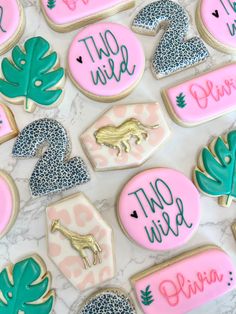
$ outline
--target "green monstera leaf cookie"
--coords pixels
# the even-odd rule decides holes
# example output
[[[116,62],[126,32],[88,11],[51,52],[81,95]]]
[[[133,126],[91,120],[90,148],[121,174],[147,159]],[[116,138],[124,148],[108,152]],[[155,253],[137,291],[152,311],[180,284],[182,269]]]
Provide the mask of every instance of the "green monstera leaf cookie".
[[[27,40],[24,45],[24,50],[17,46],[12,50],[12,61],[5,57],[3,60],[1,66],[4,79],[0,79],[0,91],[7,100],[12,102],[23,103],[26,111],[30,112],[34,111],[37,104],[45,108],[49,108],[58,104],[62,94],[62,89],[64,82],[64,69],[58,66],[58,57],[56,52],[50,52],[50,45],[43,37],[34,37]]]
[[[204,148],[201,153],[198,165],[194,171],[194,180],[198,188],[204,193],[210,196],[215,197],[219,197],[219,204],[225,207],[229,207],[234,199],[236,198],[236,130],[233,130],[226,135],[221,137],[216,138],[209,146]]]
[[[51,276],[46,270],[44,263],[39,256],[35,255],[17,262],[15,265],[9,265],[5,268],[4,268],[0,274],[0,314],[16,314],[20,313],[31,314],[48,314],[52,313],[55,295],[54,290],[50,290],[51,282]]]

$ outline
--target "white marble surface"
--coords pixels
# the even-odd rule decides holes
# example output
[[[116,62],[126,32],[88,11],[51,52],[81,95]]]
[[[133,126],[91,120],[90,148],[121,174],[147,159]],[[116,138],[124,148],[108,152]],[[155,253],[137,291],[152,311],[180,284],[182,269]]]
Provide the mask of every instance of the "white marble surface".
[[[130,276],[158,262],[163,261],[184,251],[205,244],[214,243],[224,248],[232,257],[236,264],[236,243],[232,235],[230,226],[236,216],[235,203],[228,209],[219,207],[216,200],[201,196],[202,211],[201,225],[198,231],[188,244],[178,250],[165,253],[155,253],[147,251],[130,242],[122,232],[117,222],[115,212],[115,201],[118,193],[124,183],[133,175],[139,171],[145,168],[163,166],[172,167],[181,171],[190,178],[200,149],[213,136],[218,135],[235,127],[236,114],[232,113],[216,120],[198,127],[187,129],[178,126],[169,118],[162,101],[160,94],[160,89],[184,78],[190,77],[217,64],[228,61],[233,58],[218,52],[209,47],[211,56],[207,62],[196,67],[160,81],[154,79],[149,68],[149,60],[158,37],[154,38],[139,36],[146,52],[146,70],[143,78],[137,89],[128,97],[118,103],[127,103],[157,101],[161,103],[168,123],[172,131],[172,136],[147,163],[138,169],[127,170],[109,173],[94,173],[89,164],[92,181],[80,188],[95,204],[103,216],[113,226],[115,237],[115,250],[117,265],[117,276],[104,286],[119,286],[124,288],[132,294],[129,280]],[[0,146],[0,167],[10,172],[15,179],[20,191],[21,199],[21,209],[17,220],[11,231],[0,242],[0,268],[10,261],[14,262],[19,258],[34,252],[40,254],[45,260],[53,276],[53,285],[58,293],[54,312],[58,314],[78,313],[80,303],[92,290],[82,294],[74,289],[66,279],[59,273],[57,269],[47,256],[45,230],[45,207],[53,201],[80,189],[74,189],[53,197],[47,197],[36,199],[31,198],[28,186],[28,180],[36,160],[15,160],[11,155],[13,140]],[[78,139],[80,134],[105,110],[110,107],[110,104],[95,103],[84,96],[73,86],[69,79],[67,79],[65,97],[63,102],[59,108],[49,111],[38,109],[32,114],[26,114],[21,106],[11,106],[15,114],[20,129],[33,120],[43,117],[52,117],[58,119],[68,130],[71,136],[73,145],[73,155],[80,155],[88,162],[82,150]],[[35,35],[43,35],[59,53],[61,57],[62,64],[66,65],[66,57],[67,49],[76,32],[61,34],[53,32],[46,23],[40,11],[38,0],[22,0],[24,5],[27,19],[26,30],[21,41]],[[236,291],[229,294],[194,311],[193,313],[204,314],[231,314],[236,313]],[[129,25],[138,8],[117,15],[108,19]],[[193,25],[193,33],[197,33],[194,23],[194,12],[197,4],[197,0],[180,0],[179,2],[186,7],[191,16],[191,21]],[[138,6],[144,5],[144,1],[140,0],[136,2]],[[137,313],[141,312],[137,305]]]

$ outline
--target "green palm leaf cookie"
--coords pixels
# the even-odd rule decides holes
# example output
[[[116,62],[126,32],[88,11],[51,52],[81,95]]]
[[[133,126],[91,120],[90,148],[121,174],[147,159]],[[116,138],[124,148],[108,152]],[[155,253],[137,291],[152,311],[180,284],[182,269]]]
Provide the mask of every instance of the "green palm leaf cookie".
[[[148,285],[145,290],[141,290],[141,298],[142,302],[145,306],[149,306],[150,305],[154,302],[153,298],[152,293],[150,290],[150,285]]]
[[[10,101],[14,101],[23,103],[26,111],[31,112],[35,110],[36,103],[46,108],[48,108],[57,103],[62,95],[62,90],[60,86],[62,86],[64,77],[64,69],[58,66],[58,57],[56,52],[50,52],[50,45],[43,37],[34,37],[27,40],[24,45],[24,50],[17,46],[12,50],[12,61],[5,57],[3,60],[1,66],[4,79],[0,79],[0,92]]]
[[[39,256],[35,255],[34,256],[26,258],[18,262],[14,265],[9,265],[5,268],[4,268],[0,274],[0,314],[16,314],[20,313],[31,314],[51,314],[54,302],[55,294],[54,290],[50,290],[51,282],[50,274],[46,270],[46,268]]]
[[[233,130],[225,136],[219,137],[214,140],[209,146],[204,148],[201,153],[198,166],[194,171],[194,180],[199,189],[204,193],[210,196],[215,197],[219,197],[219,204],[225,207],[229,207],[234,199],[236,198],[236,130]]]

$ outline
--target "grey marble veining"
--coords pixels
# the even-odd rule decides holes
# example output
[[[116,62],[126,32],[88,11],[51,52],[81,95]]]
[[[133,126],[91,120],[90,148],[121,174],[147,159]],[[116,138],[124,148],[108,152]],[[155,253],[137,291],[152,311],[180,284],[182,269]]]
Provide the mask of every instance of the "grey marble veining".
[[[35,252],[42,256],[53,276],[53,285],[58,293],[55,308],[55,314],[77,314],[79,306],[86,296],[93,292],[93,289],[82,294],[74,289],[57,269],[47,256],[45,217],[45,208],[50,203],[74,192],[80,190],[84,192],[96,206],[108,223],[113,227],[115,238],[115,250],[117,266],[117,276],[102,286],[111,286],[124,287],[134,297],[129,281],[130,276],[154,264],[158,263],[187,250],[205,244],[213,243],[222,247],[230,254],[236,265],[236,243],[230,229],[231,224],[236,218],[235,203],[228,209],[224,209],[218,206],[217,201],[204,196],[201,197],[202,215],[200,228],[187,245],[171,252],[157,253],[147,251],[130,242],[122,232],[116,219],[115,210],[115,200],[123,184],[134,174],[149,167],[162,166],[172,167],[181,171],[190,178],[200,149],[211,138],[235,127],[236,113],[232,113],[213,121],[195,128],[185,129],[173,123],[165,109],[160,94],[160,89],[183,79],[197,74],[218,64],[231,61],[233,57],[216,51],[208,46],[211,56],[205,63],[165,79],[158,81],[154,79],[150,70],[150,58],[160,37],[148,37],[137,35],[144,47],[146,56],[146,68],[144,76],[140,84],[129,97],[116,103],[127,103],[157,101],[161,103],[166,119],[172,130],[172,135],[168,142],[162,146],[150,160],[138,169],[101,173],[94,173],[87,159],[82,150],[78,139],[80,134],[104,111],[112,105],[93,102],[81,94],[67,78],[65,89],[65,97],[59,108],[47,111],[40,109],[31,114],[24,113],[22,106],[9,105],[15,114],[16,119],[20,129],[33,120],[45,117],[56,118],[65,126],[71,136],[72,144],[72,156],[79,155],[87,162],[91,175],[91,181],[85,185],[54,196],[32,199],[29,192],[28,181],[36,160],[15,160],[11,155],[14,139],[0,146],[0,167],[11,173],[15,179],[21,195],[21,209],[14,227],[0,242],[0,268],[10,261],[14,261],[26,255]],[[51,44],[54,49],[59,52],[62,65],[66,66],[66,53],[70,43],[77,32],[61,34],[52,31],[46,23],[40,10],[38,0],[21,0],[24,5],[27,19],[26,30],[20,41],[22,44],[25,39],[35,35],[44,36]],[[236,290],[192,312],[196,314],[236,314]],[[120,22],[129,26],[133,18],[140,8],[144,5],[144,1],[138,0],[136,8],[118,14],[107,20]],[[191,17],[192,28],[188,36],[197,34],[194,17],[194,12],[197,4],[197,0],[180,0],[179,3],[185,6]],[[142,313],[137,305],[137,314]]]

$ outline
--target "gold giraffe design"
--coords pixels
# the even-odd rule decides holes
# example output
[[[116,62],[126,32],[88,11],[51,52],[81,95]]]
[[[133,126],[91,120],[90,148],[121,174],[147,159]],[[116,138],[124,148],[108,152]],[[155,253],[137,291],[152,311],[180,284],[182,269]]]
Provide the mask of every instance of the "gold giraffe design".
[[[134,118],[130,118],[117,127],[112,125],[108,125],[97,130],[94,134],[96,141],[99,145],[104,145],[118,150],[117,156],[121,156],[122,147],[126,153],[130,153],[131,149],[129,142],[132,137],[136,137],[136,143],[137,145],[141,144],[142,140],[147,140],[149,135],[147,130],[159,128],[159,125],[149,126],[144,125],[138,120]]]
[[[101,258],[101,254],[102,250],[100,246],[96,240],[95,240],[94,236],[90,234],[86,235],[81,235],[71,231],[64,227],[61,223],[59,219],[55,220],[53,220],[51,226],[51,232],[59,231],[60,232],[70,241],[71,245],[75,250],[79,252],[81,258],[82,258],[85,269],[89,268],[92,266],[91,265],[86,254],[85,249],[89,249],[92,251],[93,255],[93,265],[97,265],[97,264],[102,262]]]

